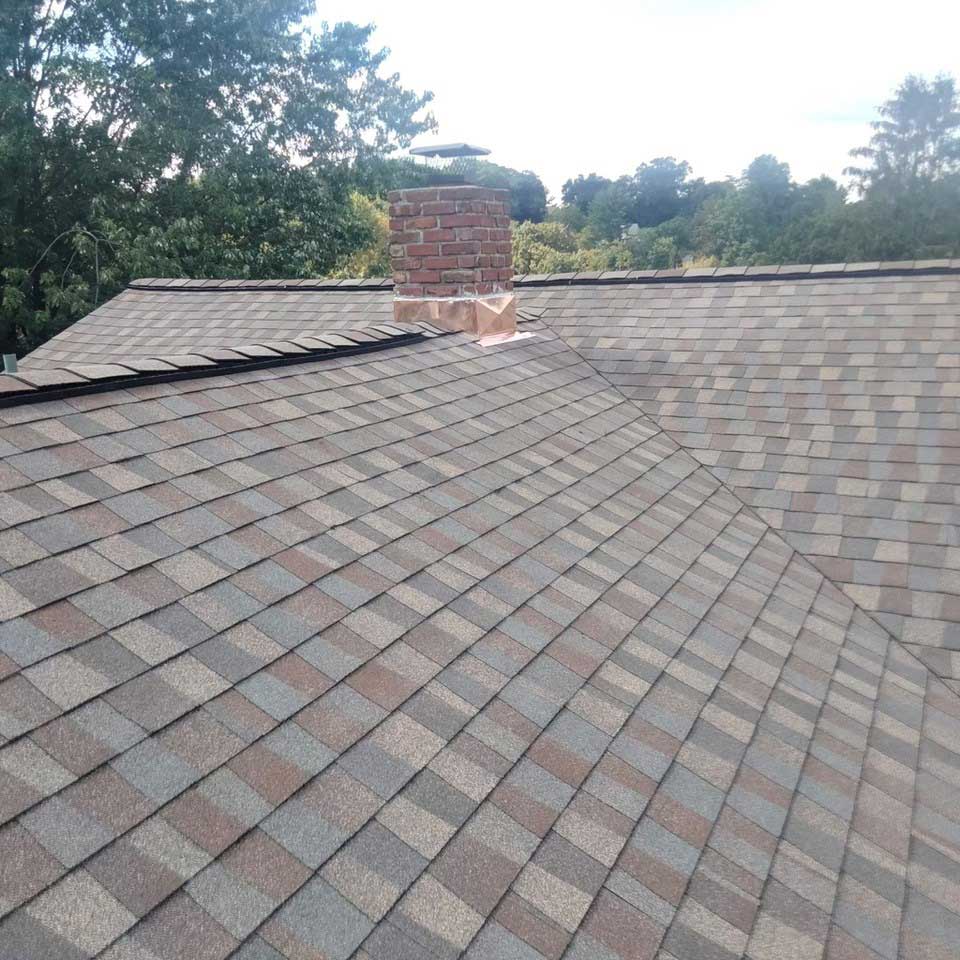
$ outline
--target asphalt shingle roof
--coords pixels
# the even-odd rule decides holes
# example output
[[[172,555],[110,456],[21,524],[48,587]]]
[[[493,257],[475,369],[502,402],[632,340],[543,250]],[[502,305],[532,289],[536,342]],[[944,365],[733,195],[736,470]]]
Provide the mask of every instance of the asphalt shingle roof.
[[[858,603],[906,643],[938,675],[960,682],[960,273],[846,278],[542,288],[524,301],[581,354],[750,505]]]
[[[960,698],[843,588],[726,472],[645,412],[594,344],[576,340],[596,317],[634,331],[637,300],[662,294],[625,285],[524,287],[531,338],[486,349],[459,335],[420,337],[362,353],[332,350],[290,365],[218,362],[187,377],[68,388],[0,409],[0,934],[0,959],[396,960],[465,957],[481,960],[784,960],[947,960],[960,938]]]
[[[304,332],[358,328],[393,320],[392,289],[375,287],[340,290],[324,287],[312,289],[253,285],[249,287],[223,286],[210,287],[203,280],[186,286],[155,288],[135,284],[32,352],[23,364],[23,369],[38,370],[101,362],[106,358],[123,360],[192,353],[196,351],[235,347],[274,340],[289,340],[302,336]]]

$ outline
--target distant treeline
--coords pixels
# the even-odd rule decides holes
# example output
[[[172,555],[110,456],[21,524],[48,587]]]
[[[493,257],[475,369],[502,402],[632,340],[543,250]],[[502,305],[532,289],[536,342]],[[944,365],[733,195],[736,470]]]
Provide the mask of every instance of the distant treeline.
[[[710,182],[692,177],[689,164],[667,156],[640,165],[633,174],[612,180],[592,174],[578,176],[563,184],[562,204],[550,209],[544,222],[520,224],[515,234],[515,263],[518,271],[534,273],[623,268],[667,268],[686,264],[711,265],[838,262],[960,257],[960,106],[954,79],[942,76],[929,81],[911,75],[880,109],[869,144],[850,151],[855,164],[845,171],[853,183],[850,190],[825,175],[801,184],[791,178],[789,166],[769,154],[756,158],[739,178]]]

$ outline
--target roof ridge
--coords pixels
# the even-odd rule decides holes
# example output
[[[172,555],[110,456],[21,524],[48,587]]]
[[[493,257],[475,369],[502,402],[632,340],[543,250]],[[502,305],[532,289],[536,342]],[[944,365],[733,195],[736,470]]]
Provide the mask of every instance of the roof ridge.
[[[371,351],[387,346],[439,336],[447,332],[424,322],[407,325],[384,322],[354,329],[304,334],[297,338],[270,340],[242,346],[224,347],[202,347],[190,353],[129,358],[100,363],[69,363],[53,368],[21,368],[15,373],[0,373],[0,408],[72,395],[85,394],[118,388],[218,374],[225,370],[250,369],[304,362]]]
[[[778,279],[812,279],[854,276],[892,276],[918,274],[960,274],[960,257],[922,260],[845,262],[820,264],[773,264],[750,266],[695,267],[643,270],[582,271],[546,274],[517,274],[511,280],[516,286],[531,286],[581,284],[693,282],[708,280],[727,281]],[[275,291],[331,290],[375,290],[392,289],[393,281],[389,278],[348,278],[250,279],[139,278],[128,283],[128,289],[176,291],[268,290]]]

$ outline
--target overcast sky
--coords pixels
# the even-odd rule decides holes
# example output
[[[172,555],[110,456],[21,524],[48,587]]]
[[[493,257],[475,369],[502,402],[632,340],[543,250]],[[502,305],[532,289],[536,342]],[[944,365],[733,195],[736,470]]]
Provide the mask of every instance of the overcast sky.
[[[689,161],[696,175],[712,179],[740,173],[754,156],[768,152],[789,163],[796,179],[805,180],[824,172],[840,178],[850,148],[866,141],[876,105],[886,99],[906,74],[948,72],[960,79],[960,0],[803,0],[659,0],[551,2],[483,0],[479,3],[383,0],[318,0],[318,20],[376,23],[375,42],[393,50],[386,67],[399,73],[406,87],[433,90],[438,134],[418,142],[470,141],[491,148],[493,161],[537,172],[555,196],[566,178],[591,171],[610,176],[632,171],[640,162],[665,154]]]

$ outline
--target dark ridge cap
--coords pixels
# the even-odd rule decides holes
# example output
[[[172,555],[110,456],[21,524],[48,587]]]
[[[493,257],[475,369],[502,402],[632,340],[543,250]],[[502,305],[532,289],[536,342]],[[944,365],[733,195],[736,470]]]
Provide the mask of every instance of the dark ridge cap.
[[[296,292],[306,290],[329,290],[333,289],[360,290],[393,289],[393,281],[388,278],[355,278],[349,279],[327,278],[277,279],[265,280],[225,279],[209,279],[203,280],[180,278],[143,278],[130,281],[127,289],[150,290],[204,292],[221,292],[225,290],[248,290]]]
[[[753,266],[698,267],[652,270],[619,270],[517,275],[512,278],[515,286],[590,285],[653,283],[681,283],[709,281],[731,281],[779,279],[808,279],[849,277],[952,274],[960,273],[960,259],[944,259],[908,261],[881,261],[825,264],[780,264]],[[211,292],[256,290],[289,292],[327,290],[377,290],[392,289],[393,283],[390,278],[237,280],[201,280],[178,278],[145,278],[131,281],[127,289],[141,290]]]
[[[423,321],[405,328],[387,322],[353,330],[307,333],[293,340],[276,340],[236,347],[203,347],[190,354],[135,358],[88,364],[68,363],[59,368],[45,369],[22,368],[15,374],[0,373],[0,409],[35,402],[40,402],[129,387],[216,375],[227,372],[252,370],[378,351],[386,347],[420,341],[447,333]]]
[[[533,286],[640,284],[755,281],[760,280],[811,279],[960,274],[960,259],[940,259],[911,261],[883,261],[825,264],[794,264],[718,267],[697,267],[655,270],[615,270],[611,271],[526,275],[514,276],[514,286]]]

